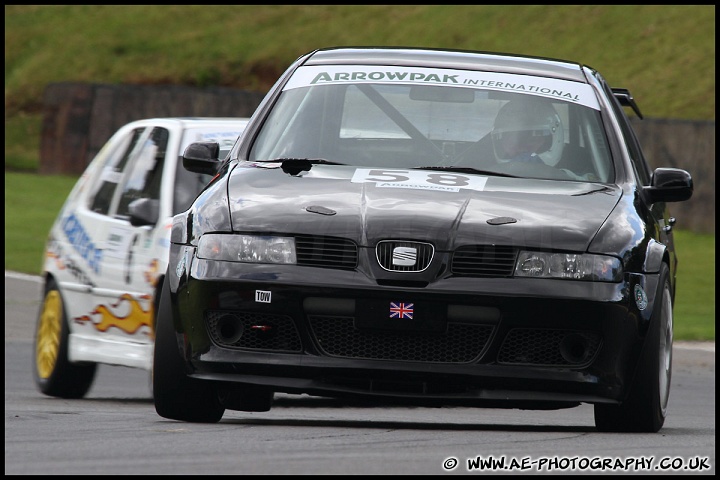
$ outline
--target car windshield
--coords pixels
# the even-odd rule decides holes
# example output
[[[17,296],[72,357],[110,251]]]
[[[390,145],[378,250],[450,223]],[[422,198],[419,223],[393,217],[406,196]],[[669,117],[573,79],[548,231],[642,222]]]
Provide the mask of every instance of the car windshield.
[[[611,183],[615,175],[595,93],[590,86],[574,82],[527,76],[456,70],[402,67],[306,66],[298,69],[289,81],[265,122],[250,152],[250,161],[270,161],[287,158],[322,159],[340,164],[367,167],[401,168],[474,169],[484,173],[524,177]]]

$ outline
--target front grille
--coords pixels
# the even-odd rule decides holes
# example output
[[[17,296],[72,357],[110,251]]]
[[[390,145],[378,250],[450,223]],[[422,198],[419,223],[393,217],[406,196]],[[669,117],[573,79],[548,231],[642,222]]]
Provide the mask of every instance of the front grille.
[[[600,333],[585,331],[543,329],[516,328],[509,331],[504,340],[497,357],[499,363],[508,364],[546,366],[580,367],[590,364],[599,350],[601,342]]]
[[[326,268],[345,269],[353,269],[357,267],[358,259],[358,252],[357,245],[353,242],[347,239],[333,237],[306,235],[296,235],[295,242],[297,261],[298,265]]]
[[[323,353],[330,356],[348,358],[448,363],[468,363],[479,359],[488,342],[493,330],[493,326],[456,323],[449,323],[446,333],[421,336],[390,332],[377,333],[355,330],[353,317],[310,315],[308,317],[313,335]]]
[[[207,311],[205,316],[206,328],[211,339],[216,345],[226,348],[286,352],[300,352],[302,348],[301,340],[293,320],[290,316],[265,314],[253,312],[221,311]]]
[[[420,272],[426,269],[432,260],[434,253],[434,246],[428,243],[405,241],[380,241],[376,247],[376,254],[377,260],[382,268],[389,271],[408,272]]]
[[[508,277],[512,276],[514,270],[517,253],[517,249],[505,246],[483,245],[470,245],[457,248],[453,255],[451,266],[451,270],[452,274],[479,277]]]

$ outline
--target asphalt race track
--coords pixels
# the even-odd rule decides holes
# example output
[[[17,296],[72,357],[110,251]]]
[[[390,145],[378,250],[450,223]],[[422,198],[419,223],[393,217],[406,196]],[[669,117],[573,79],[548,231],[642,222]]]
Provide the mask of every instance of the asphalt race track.
[[[32,338],[42,287],[37,277],[5,273],[5,475],[199,474],[294,475],[377,474],[413,475],[506,473],[601,474],[645,473],[664,474],[715,474],[715,343],[676,343],[668,419],[657,434],[608,434],[595,431],[592,407],[588,405],[566,410],[544,411],[376,406],[303,396],[277,395],[272,411],[259,413],[228,411],[219,424],[193,424],[170,421],[155,414],[148,371],[100,365],[94,386],[84,400],[65,400],[43,396],[36,389],[31,375]],[[505,462],[503,468],[489,469],[488,461]]]

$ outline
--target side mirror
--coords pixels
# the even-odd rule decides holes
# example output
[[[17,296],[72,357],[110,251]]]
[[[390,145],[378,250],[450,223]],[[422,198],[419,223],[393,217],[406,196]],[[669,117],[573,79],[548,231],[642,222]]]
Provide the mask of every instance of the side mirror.
[[[218,142],[197,142],[189,145],[185,150],[182,157],[183,167],[190,172],[206,174],[213,176],[217,173],[220,164],[219,157],[220,148]]]
[[[658,168],[653,173],[651,185],[643,188],[643,192],[650,203],[663,202],[676,202],[688,200],[692,196],[693,190],[693,182],[690,174],[685,170],[673,168]]]
[[[134,226],[155,225],[159,218],[159,200],[147,198],[140,198],[135,200],[134,200],[128,205],[128,209],[130,217],[130,223]]]

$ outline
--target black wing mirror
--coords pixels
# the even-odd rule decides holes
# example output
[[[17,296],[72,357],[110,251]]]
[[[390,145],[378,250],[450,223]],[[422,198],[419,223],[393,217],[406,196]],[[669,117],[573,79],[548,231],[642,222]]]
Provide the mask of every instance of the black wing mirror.
[[[643,188],[643,192],[650,203],[661,202],[676,202],[688,200],[692,196],[693,190],[693,181],[691,175],[685,170],[673,168],[658,168],[653,173],[651,185]]]
[[[185,150],[182,157],[183,167],[190,172],[206,174],[213,176],[217,173],[220,163],[219,158],[220,148],[218,142],[197,142],[189,145]]]
[[[157,223],[159,216],[159,200],[147,198],[141,198],[134,200],[128,205],[128,209],[130,217],[130,223],[134,226],[154,225]]]

